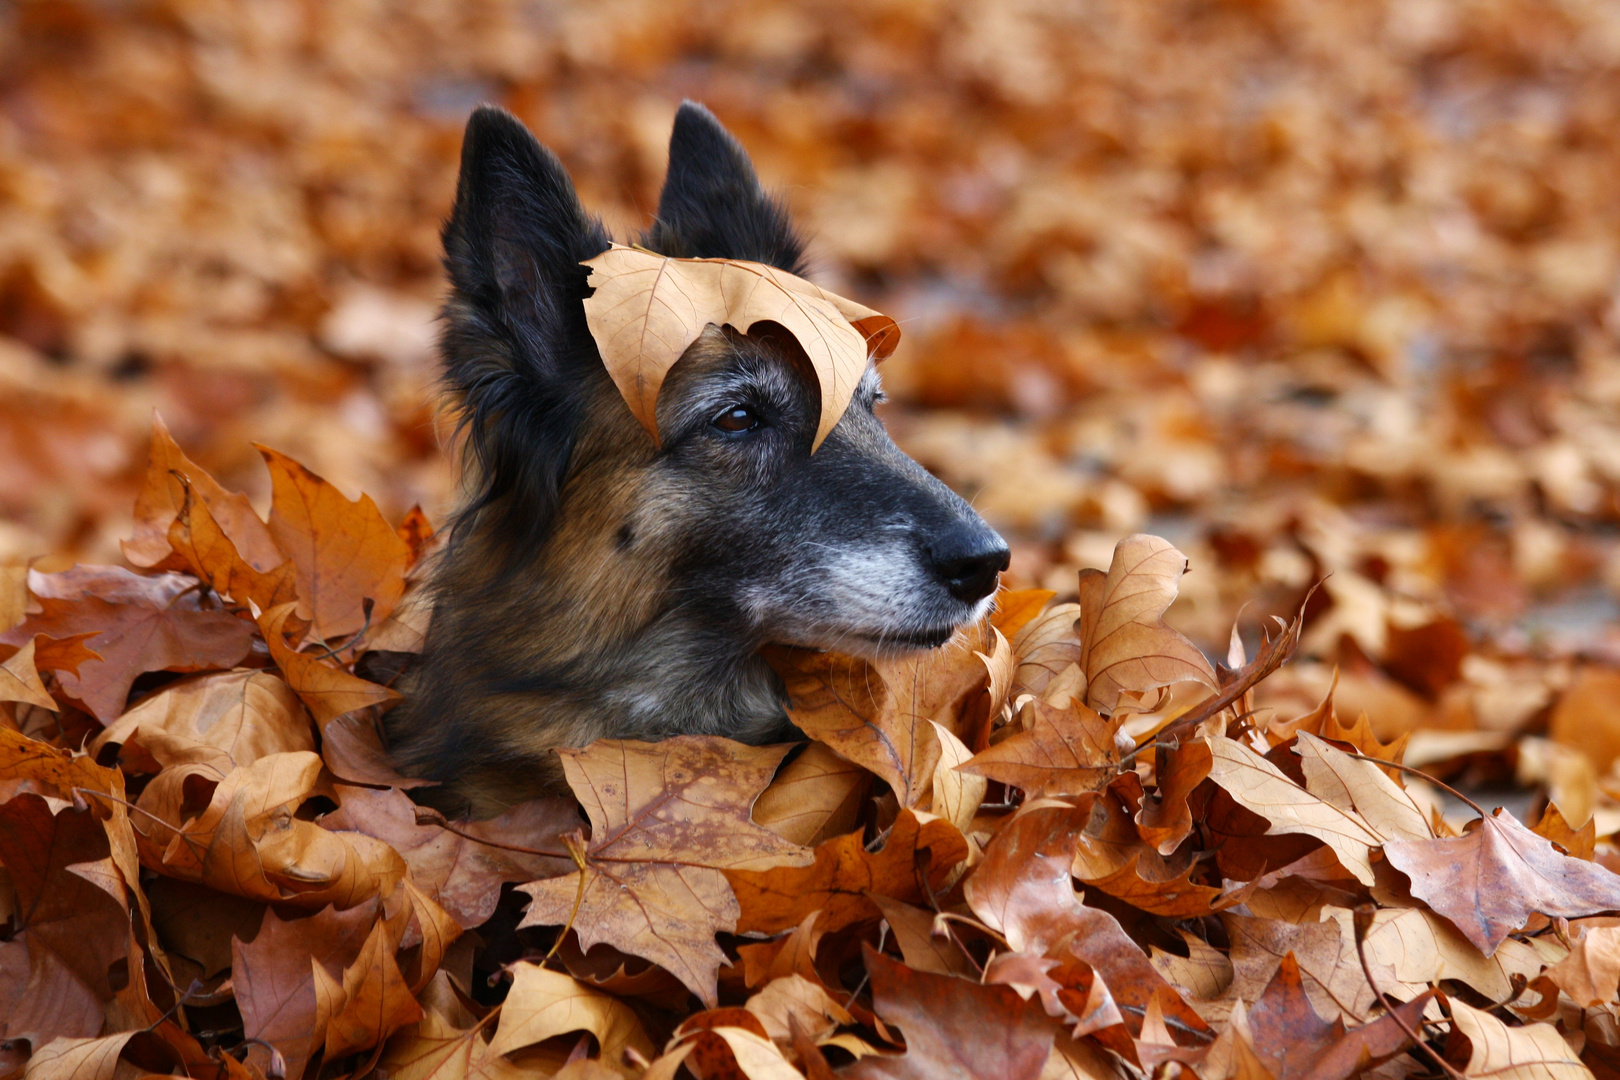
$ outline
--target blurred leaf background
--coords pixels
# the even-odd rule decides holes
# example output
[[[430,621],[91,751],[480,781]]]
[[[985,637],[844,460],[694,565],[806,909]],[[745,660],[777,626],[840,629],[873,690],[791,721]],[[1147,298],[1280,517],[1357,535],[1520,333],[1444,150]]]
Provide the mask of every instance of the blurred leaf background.
[[[1339,670],[1341,715],[1369,710],[1378,729],[1451,731],[1445,753],[1518,746],[1475,767],[1545,782],[1591,808],[1620,746],[1619,677],[1620,502],[1620,7],[1602,0],[598,0],[588,3],[440,0],[15,0],[0,3],[0,560],[117,561],[155,407],[202,466],[264,502],[269,485],[249,441],[273,444],[396,517],[418,501],[439,521],[454,501],[454,476],[432,387],[439,224],[452,196],[462,122],[479,101],[504,103],[563,157],[587,201],[621,237],[644,225],[655,204],[671,117],[684,96],[706,102],[742,140],[811,236],[818,280],[902,319],[907,339],[886,367],[890,424],[903,446],[961,490],[1015,543],[1014,582],[1072,593],[1079,567],[1104,565],[1121,534],[1166,535],[1193,560],[1172,620],[1217,655],[1238,612],[1251,643],[1260,617],[1297,606],[1312,580],[1331,575],[1310,606],[1305,661],[1272,682],[1312,704]]]

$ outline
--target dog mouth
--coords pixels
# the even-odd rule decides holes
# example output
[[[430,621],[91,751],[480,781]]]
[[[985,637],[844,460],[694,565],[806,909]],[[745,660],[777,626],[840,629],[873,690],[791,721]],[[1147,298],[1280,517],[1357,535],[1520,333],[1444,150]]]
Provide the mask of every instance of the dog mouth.
[[[943,645],[957,632],[958,624],[945,624],[935,627],[916,630],[904,630],[858,635],[863,642],[880,651],[901,651],[917,649],[934,649]]]

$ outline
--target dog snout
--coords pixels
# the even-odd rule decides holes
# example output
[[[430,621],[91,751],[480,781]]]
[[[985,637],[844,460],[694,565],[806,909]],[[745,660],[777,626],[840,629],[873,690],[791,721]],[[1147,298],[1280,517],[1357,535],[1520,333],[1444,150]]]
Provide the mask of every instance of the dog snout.
[[[954,597],[966,603],[975,603],[994,592],[997,586],[999,573],[1008,567],[1010,560],[1009,549],[999,535],[982,526],[976,529],[962,528],[932,539],[926,546],[926,553],[933,573]]]

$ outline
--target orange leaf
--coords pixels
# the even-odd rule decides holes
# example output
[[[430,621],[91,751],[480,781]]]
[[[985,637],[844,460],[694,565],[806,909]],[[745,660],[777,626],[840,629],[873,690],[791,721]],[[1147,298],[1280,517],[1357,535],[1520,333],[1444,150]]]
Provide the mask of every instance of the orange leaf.
[[[369,706],[385,704],[399,699],[400,695],[392,690],[353,675],[319,657],[300,652],[286,643],[283,630],[296,604],[288,603],[260,615],[260,625],[272,658],[281,669],[288,683],[309,708],[322,728],[335,718]]]
[[[268,528],[278,547],[296,567],[299,595],[312,614],[316,632],[324,640],[357,633],[368,622],[362,601],[372,600],[371,625],[378,625],[392,613],[404,590],[404,571],[411,555],[408,545],[383,517],[367,494],[351,502],[334,486],[290,458],[264,446],[257,446],[269,467],[272,483],[272,507]]]

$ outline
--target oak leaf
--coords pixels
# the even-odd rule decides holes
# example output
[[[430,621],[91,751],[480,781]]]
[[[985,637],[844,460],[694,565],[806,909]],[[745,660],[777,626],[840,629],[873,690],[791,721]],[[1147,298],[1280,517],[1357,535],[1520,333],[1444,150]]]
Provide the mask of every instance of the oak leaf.
[[[1202,652],[1185,637],[1164,623],[1163,616],[1176,597],[1178,580],[1188,567],[1186,557],[1166,540],[1139,533],[1118,542],[1107,575],[1093,568],[1081,571],[1079,629],[1087,704],[1101,711],[1112,712],[1123,692],[1152,690],[1185,681],[1199,682],[1216,688],[1217,676]]]
[[[143,577],[120,568],[79,566],[56,575],[30,571],[29,586],[43,609],[0,637],[0,643],[21,645],[40,633],[59,639],[93,633],[83,643],[98,655],[78,664],[77,671],[58,669],[57,678],[64,696],[81,702],[99,720],[108,724],[122,713],[135,677],[145,672],[165,670],[183,672],[233,667],[248,656],[253,635],[251,624],[224,611],[204,609],[192,578],[170,573]]]
[[[1410,877],[1412,894],[1449,920],[1486,956],[1492,956],[1507,936],[1525,925],[1532,913],[1573,918],[1620,910],[1620,877],[1600,865],[1563,855],[1547,840],[1530,831],[1504,810],[1480,819],[1478,828],[1460,837],[1398,840],[1384,845],[1384,855],[1393,866]]]
[[[810,853],[751,821],[748,811],[786,753],[787,747],[751,747],[716,737],[684,736],[655,743],[603,739],[582,750],[559,750],[567,780],[589,816],[591,831],[584,869],[519,887],[533,897],[521,925],[573,926],[584,950],[601,941],[666,968],[708,1004],[716,1000],[716,973],[726,960],[713,935],[738,929],[739,906],[723,871],[759,870],[809,861]]]
[[[355,633],[367,625],[380,625],[391,614],[405,590],[404,572],[411,555],[408,545],[385,520],[370,497],[363,494],[357,502],[347,499],[336,487],[287,456],[264,446],[257,447],[269,467],[272,485],[272,504],[268,527],[278,549],[286,554],[296,568],[298,597],[309,609],[316,633],[326,641]],[[363,604],[366,599],[372,603],[369,616]]]
[[[980,984],[961,978],[914,971],[864,945],[863,953],[872,984],[876,1011],[889,1023],[899,1026],[908,1043],[904,1056],[874,1056],[861,1059],[843,1073],[857,1080],[888,1078],[895,1080],[932,1080],[945,1076],[976,1080],[1038,1080],[1053,1046],[1053,1034],[1038,1000],[1027,1001],[1010,987]]]
[[[880,848],[869,852],[862,833],[854,832],[822,843],[815,850],[812,865],[764,870],[730,869],[726,873],[741,909],[736,928],[740,932],[777,933],[796,926],[814,911],[822,911],[817,926],[827,934],[879,916],[879,910],[869,896],[874,893],[915,903],[925,899],[920,876],[926,874],[929,887],[940,890],[969,851],[967,842],[950,822],[922,813],[902,809]]]
[[[844,413],[866,369],[869,356],[880,360],[893,352],[900,335],[895,321],[772,266],[739,260],[670,258],[642,249],[615,245],[583,264],[592,269],[587,283],[596,291],[584,303],[587,323],[609,373],[633,413],[657,442],[656,401],[666,374],[709,325],[729,325],[746,334],[760,321],[774,322],[791,333],[807,356],[820,384],[821,412],[812,450],[819,446]]]

